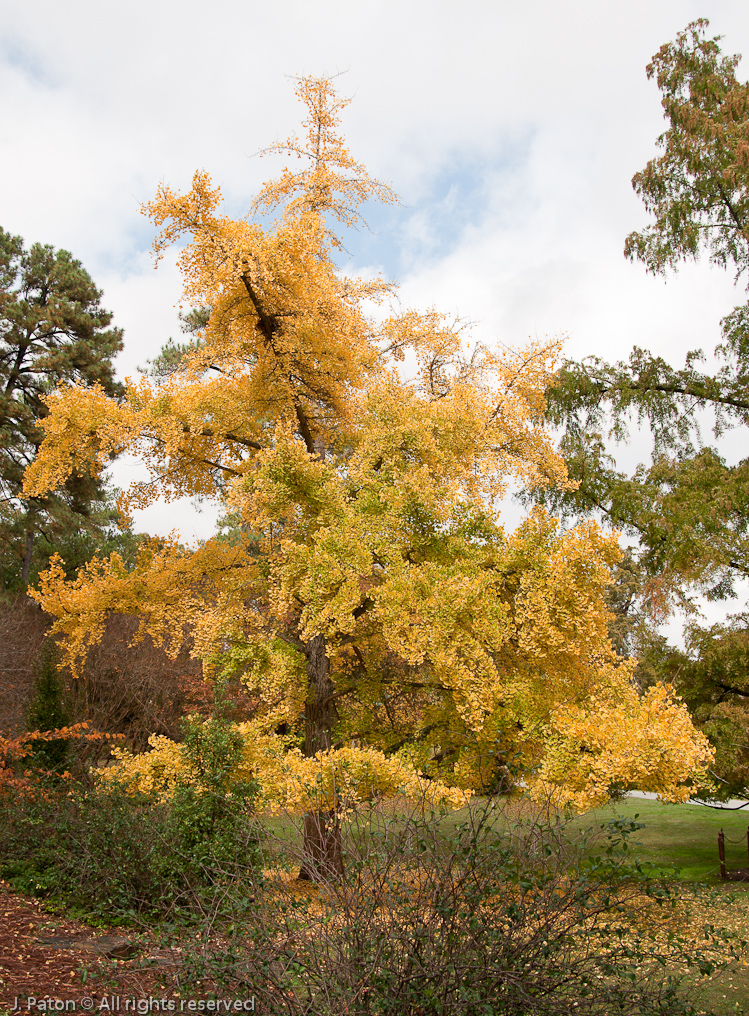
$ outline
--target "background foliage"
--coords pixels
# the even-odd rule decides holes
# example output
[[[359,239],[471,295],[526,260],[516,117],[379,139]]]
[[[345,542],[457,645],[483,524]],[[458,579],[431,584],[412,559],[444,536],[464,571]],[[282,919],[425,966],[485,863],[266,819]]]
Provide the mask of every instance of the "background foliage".
[[[743,585],[748,575],[749,459],[725,460],[717,439],[732,428],[743,434],[749,419],[749,305],[741,303],[722,320],[723,342],[715,349],[715,371],[701,370],[702,350],[690,352],[683,367],[674,367],[644,348],[634,348],[628,362],[610,365],[597,357],[566,363],[549,391],[548,421],[565,429],[560,447],[578,489],[543,493],[541,499],[569,518],[597,514],[636,542],[637,549],[621,566],[611,601],[617,614],[615,633],[621,647],[641,657],[640,678],[643,683],[665,678],[674,681],[718,752],[715,770],[723,797],[744,795],[749,771],[746,706],[749,687],[744,657],[747,621],[743,608],[725,623],[706,630],[693,621],[686,630],[687,652],[666,647],[653,628],[674,606],[691,607],[690,593],[698,590],[714,601],[736,598],[736,579]],[[681,261],[705,257],[741,277],[749,267],[749,86],[735,77],[739,57],[722,55],[718,38],[707,37],[708,22],[701,18],[660,49],[646,71],[659,85],[667,128],[657,141],[662,153],[633,178],[633,185],[655,220],[644,231],[628,236],[624,253],[658,275],[677,269]],[[627,440],[629,422],[651,429],[653,458],[630,475],[617,469],[611,444]],[[711,415],[715,445],[703,444],[701,427]]]

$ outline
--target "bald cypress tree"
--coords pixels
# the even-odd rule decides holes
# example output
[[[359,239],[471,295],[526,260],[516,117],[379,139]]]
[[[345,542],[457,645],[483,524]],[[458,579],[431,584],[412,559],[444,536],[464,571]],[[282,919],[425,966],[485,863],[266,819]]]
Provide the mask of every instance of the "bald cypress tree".
[[[634,347],[627,361],[611,364],[595,356],[565,364],[549,391],[548,420],[564,430],[561,447],[576,487],[536,495],[560,513],[575,518],[596,513],[640,544],[619,574],[612,605],[617,615],[618,633],[642,653],[644,677],[661,676],[673,681],[717,750],[714,772],[725,797],[749,794],[749,603],[741,602],[749,572],[749,456],[730,460],[716,440],[732,428],[745,436],[749,420],[749,303],[746,299],[721,321],[722,341],[714,350],[714,368],[702,370],[703,351],[689,352],[683,367],[674,366],[644,348]],[[737,281],[749,273],[749,82],[736,78],[740,55],[723,55],[719,37],[707,37],[708,20],[698,19],[656,53],[646,73],[658,83],[667,128],[657,141],[660,151],[631,182],[653,219],[647,227],[626,237],[624,254],[662,277],[691,260],[704,260],[733,272]],[[647,625],[647,614],[659,621],[675,603],[690,611],[695,590],[711,600],[737,600],[738,610],[723,624],[705,628],[694,622],[686,630],[688,653],[669,648]],[[651,428],[653,457],[630,474],[616,467],[614,441],[627,440],[630,420]],[[699,424],[712,414],[716,443],[704,443]]]

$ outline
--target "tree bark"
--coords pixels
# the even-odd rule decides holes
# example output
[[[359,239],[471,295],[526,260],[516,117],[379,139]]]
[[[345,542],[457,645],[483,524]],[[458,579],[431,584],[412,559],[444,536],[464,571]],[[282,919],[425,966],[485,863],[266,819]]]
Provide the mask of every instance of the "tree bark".
[[[307,700],[305,706],[305,731],[304,754],[311,758],[319,751],[329,750],[332,744],[332,730],[336,715],[333,696],[334,688],[330,675],[329,660],[326,653],[326,644],[324,635],[317,635],[305,645],[306,668],[308,683]]]
[[[339,817],[335,806],[331,809],[308,812],[304,817],[304,857],[298,876],[299,880],[316,882],[338,880],[344,872]]]
[[[24,584],[27,586],[31,570],[34,541],[34,532],[30,524],[26,532],[25,549],[21,577]]]
[[[333,695],[334,690],[324,636],[318,635],[308,642],[305,649],[308,691],[305,707],[305,731],[304,754],[310,759],[318,752],[329,750],[332,744],[332,731],[336,713]],[[318,881],[339,877],[343,874],[343,866],[340,831],[337,808],[332,808],[313,811],[306,814],[304,822],[304,858],[298,878],[302,880]]]

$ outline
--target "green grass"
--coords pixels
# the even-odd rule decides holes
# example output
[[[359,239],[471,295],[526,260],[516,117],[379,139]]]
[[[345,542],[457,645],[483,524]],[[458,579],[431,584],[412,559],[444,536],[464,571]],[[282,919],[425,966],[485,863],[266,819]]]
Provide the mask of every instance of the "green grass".
[[[658,802],[631,798],[589,813],[577,821],[589,825],[599,824],[619,815],[645,824],[631,842],[631,853],[642,861],[670,868],[676,866],[680,871],[679,876],[682,880],[719,883],[718,835],[722,827],[726,838],[726,865],[728,870],[749,867],[749,855],[747,851],[747,829],[749,825],[749,814],[745,811],[720,811],[697,805],[665,805]],[[733,889],[745,893],[749,887],[745,888],[742,884],[734,884]]]
[[[696,1010],[705,1016],[746,1016],[749,1012],[749,968],[733,964],[729,969],[708,981],[699,988],[695,997]]]
[[[722,827],[726,837],[726,862],[728,870],[749,867],[749,854],[747,850],[747,829],[749,825],[749,811],[720,811],[697,805],[671,805],[649,800],[631,798],[616,802],[581,816],[573,821],[570,831],[592,827],[595,832],[600,826],[617,818],[636,819],[645,826],[629,840],[631,857],[662,867],[664,876],[672,875],[674,867],[679,869],[679,880],[719,884],[718,834]],[[266,832],[265,844],[272,854],[283,854],[286,849],[301,846],[301,821],[285,816],[261,817],[261,826]],[[445,814],[438,821],[446,840],[467,817],[466,809]],[[500,802],[498,816],[494,821],[495,828],[508,827],[522,805],[512,804],[506,809]],[[403,819],[402,813],[395,809],[391,819],[397,826]],[[737,892],[749,892],[748,883],[732,885]],[[483,802],[478,799],[473,806],[480,806]]]
[[[742,937],[749,938],[749,883],[726,883],[719,878],[718,834],[722,827],[726,838],[726,865],[728,870],[748,867],[747,834],[749,811],[722,811],[696,805],[665,805],[656,801],[627,799],[589,813],[578,821],[588,825],[599,824],[620,816],[637,820],[645,825],[631,842],[631,855],[644,862],[679,870],[678,880],[719,886],[725,899],[725,908],[713,915],[716,925],[729,921]],[[740,962],[700,984],[695,999],[698,1011],[709,1016],[746,1016],[749,1012],[749,967]]]

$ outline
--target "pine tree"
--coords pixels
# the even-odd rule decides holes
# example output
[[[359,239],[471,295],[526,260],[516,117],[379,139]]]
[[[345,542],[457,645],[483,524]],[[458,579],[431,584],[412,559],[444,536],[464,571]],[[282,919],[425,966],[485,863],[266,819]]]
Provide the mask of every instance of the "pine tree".
[[[87,471],[73,471],[57,491],[23,500],[19,498],[25,469],[35,459],[43,434],[39,425],[48,412],[45,400],[60,383],[100,387],[109,396],[118,397],[123,389],[114,379],[113,358],[122,347],[122,331],[110,326],[112,314],[100,307],[101,294],[86,271],[67,251],[36,243],[26,251],[22,238],[0,230],[0,567],[6,590],[23,588],[57,550],[73,569],[91,555],[93,534],[100,540],[113,525],[111,507],[108,511],[105,483]]]
[[[714,772],[726,796],[749,794],[749,677],[746,666],[749,613],[746,603],[726,624],[704,629],[693,623],[686,629],[688,653],[668,649],[646,623],[648,613],[660,621],[675,604],[690,610],[695,589],[711,600],[737,599],[749,574],[749,457],[727,462],[717,445],[703,444],[699,418],[712,414],[715,439],[730,429],[745,430],[749,421],[749,303],[743,302],[722,319],[723,342],[715,349],[716,370],[702,370],[703,351],[691,351],[680,368],[642,348],[634,348],[626,362],[610,364],[595,356],[565,364],[549,391],[549,421],[565,428],[561,448],[577,488],[533,495],[569,518],[598,514],[639,543],[636,558],[619,577],[619,628],[640,644],[643,674],[673,680],[718,751]],[[656,275],[665,275],[686,261],[704,258],[740,277],[749,272],[749,83],[736,77],[740,56],[722,54],[719,37],[706,37],[707,20],[699,18],[658,51],[646,71],[660,88],[667,129],[656,141],[661,151],[631,182],[654,219],[645,229],[627,236],[624,254]],[[631,419],[650,428],[653,439],[652,459],[630,475],[617,468],[612,440],[626,440]]]
[[[45,732],[60,730],[69,723],[69,715],[64,700],[64,685],[57,668],[57,653],[55,643],[49,639],[45,641],[39,659],[39,671],[34,690],[34,694],[27,713],[27,727],[30,731]],[[37,763],[44,768],[62,771],[69,753],[69,742],[65,739],[61,738],[53,740],[36,742],[34,757]]]

